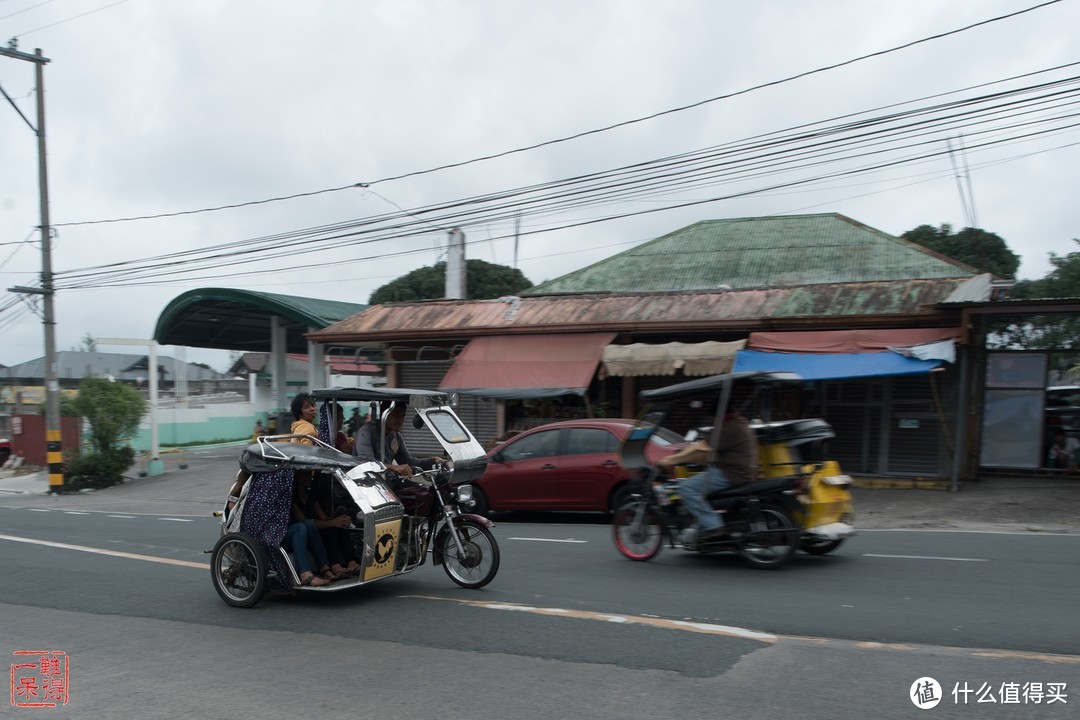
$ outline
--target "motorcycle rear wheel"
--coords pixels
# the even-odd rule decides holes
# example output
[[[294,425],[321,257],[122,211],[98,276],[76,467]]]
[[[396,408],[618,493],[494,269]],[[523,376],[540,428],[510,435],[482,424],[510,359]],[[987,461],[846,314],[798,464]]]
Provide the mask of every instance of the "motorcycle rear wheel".
[[[809,554],[814,555],[824,555],[829,553],[836,549],[844,542],[845,538],[832,540],[822,539],[810,540],[804,539],[800,541],[800,549]]]
[[[267,578],[267,558],[261,545],[252,537],[245,533],[229,533],[222,536],[215,545],[211,557],[211,572],[215,589],[224,602],[234,607],[249,608],[259,602],[266,590]]]
[[[441,533],[438,550],[441,554],[443,569],[451,580],[462,587],[472,589],[482,588],[493,580],[499,568],[500,556],[498,545],[489,529],[471,520],[462,520],[456,527],[465,553],[461,556],[451,533],[447,531]]]
[[[792,520],[782,511],[773,507],[762,507],[758,512],[758,518],[750,522],[750,531],[738,548],[739,555],[747,565],[760,569],[778,569],[788,563],[794,555],[799,546],[799,534]]]
[[[663,524],[660,516],[655,509],[639,500],[625,504],[616,511],[613,518],[613,535],[617,550],[627,558],[637,561],[647,561],[656,556],[662,548],[664,536]]]

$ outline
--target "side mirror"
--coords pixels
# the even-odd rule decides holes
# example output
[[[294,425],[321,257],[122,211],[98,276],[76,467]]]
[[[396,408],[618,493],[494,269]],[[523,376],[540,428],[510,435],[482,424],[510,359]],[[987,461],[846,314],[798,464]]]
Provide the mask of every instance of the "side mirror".
[[[418,430],[424,428],[424,423],[423,419],[419,413],[415,413],[413,417],[412,424],[414,428]]]
[[[503,453],[500,451],[494,453],[491,457],[492,461],[499,463],[504,462],[504,458]]]

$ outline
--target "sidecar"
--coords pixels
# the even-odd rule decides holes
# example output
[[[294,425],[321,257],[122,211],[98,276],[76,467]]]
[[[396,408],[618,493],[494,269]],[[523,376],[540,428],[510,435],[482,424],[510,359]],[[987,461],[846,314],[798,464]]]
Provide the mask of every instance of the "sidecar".
[[[262,436],[240,453],[240,469],[223,508],[214,514],[221,519],[221,536],[211,552],[211,570],[214,588],[225,602],[236,607],[252,607],[269,588],[294,592],[335,592],[412,571],[423,563],[432,533],[428,525],[438,520],[432,512],[434,493],[429,491],[432,481],[442,478],[444,492],[452,492],[454,502],[467,508],[470,483],[482,476],[487,460],[482,446],[454,413],[447,394],[428,390],[336,388],[311,392],[317,403],[322,403],[320,437],[291,435]],[[428,428],[450,462],[418,477],[417,482],[397,483],[380,460],[365,462],[332,446],[334,409],[339,403],[366,402],[385,416],[394,405],[403,402],[416,411],[414,428]],[[320,501],[336,515],[348,514],[347,540],[360,567],[358,573],[320,586],[303,585],[290,553],[281,546],[293,502],[293,485],[298,473],[310,473],[321,494]],[[309,440],[311,444],[290,442],[299,436]],[[436,565],[443,559],[436,551]]]

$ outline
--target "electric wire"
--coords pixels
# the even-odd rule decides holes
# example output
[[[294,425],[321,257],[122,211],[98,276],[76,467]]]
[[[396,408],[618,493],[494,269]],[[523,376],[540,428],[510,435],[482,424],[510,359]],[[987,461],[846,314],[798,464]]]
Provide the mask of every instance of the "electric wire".
[[[57,26],[116,6],[127,2],[129,0],[117,0],[116,2],[73,16],[42,26],[15,34],[14,37],[19,38],[39,31]]]
[[[1063,0],[1048,0],[1033,6],[905,43],[886,49],[866,54],[778,79],[662,111],[550,140],[422,170],[413,171],[364,182],[357,182],[330,188],[226,205],[190,210],[127,217],[62,223],[56,223],[55,227],[80,226],[157,219],[206,213],[283,201],[340,191],[352,188],[369,188],[373,185],[417,177],[531,151],[587,137],[700,107],[840,68],[968,31],[980,27],[1014,18],[1058,3]]]
[[[443,215],[437,216],[441,223],[455,223],[459,225],[465,220],[477,221],[477,205],[494,200],[503,204],[480,208],[480,212],[484,212],[487,221],[504,220],[525,207],[527,213],[548,212],[555,210],[566,210],[570,201],[580,203],[581,198],[572,198],[572,193],[560,188],[556,194],[539,194],[535,189],[548,189],[542,184],[525,190],[534,192],[534,196],[523,200],[523,190],[507,191],[477,198],[425,208],[411,210],[406,216],[390,214],[365,219],[359,222],[343,223],[328,227],[338,234],[325,234],[326,228],[310,229],[296,233],[283,233],[272,237],[279,239],[290,237],[295,240],[303,238],[299,244],[322,243],[327,249],[339,246],[336,241],[342,241],[346,244],[364,244],[380,240],[394,240],[415,232],[416,222],[427,221],[428,214],[437,210]],[[753,176],[747,175],[747,168],[759,173],[763,167],[772,174],[779,172],[781,167],[773,157],[773,166],[762,165],[766,160],[751,155],[751,157],[718,163],[699,172],[699,176],[684,180],[684,184],[691,185],[695,182],[700,185],[704,176],[713,183],[725,173],[731,175],[732,167],[740,168],[743,175],[736,179],[745,179]],[[608,184],[607,186],[591,188],[593,202],[600,200],[609,200],[620,192],[639,192],[654,189],[647,185],[628,189],[621,186]],[[997,146],[1003,142],[1016,141],[1050,132],[1061,132],[1076,124],[1055,127],[1039,132],[1012,136],[1001,139],[982,142],[972,147],[972,153],[981,148]],[[257,246],[265,239],[254,239],[244,242],[252,247],[229,254],[234,255],[262,253],[261,260],[274,256],[266,254],[265,245]],[[172,273],[185,271],[172,267],[175,261],[164,262],[155,263],[140,270],[144,272],[155,272],[166,271]],[[953,117],[940,118],[912,123],[904,130],[908,131],[928,123],[934,123],[940,126],[946,122],[954,123],[963,118],[963,114]],[[839,174],[825,174],[825,178],[846,175],[856,172],[871,172],[884,167],[890,167],[895,162],[872,164],[854,171]],[[987,106],[981,113],[1002,113],[1007,107],[1022,107],[1019,100],[1012,103]],[[927,153],[920,153],[902,162],[912,162],[936,157],[948,151],[939,150]],[[846,155],[846,161],[882,152],[886,150],[867,151]],[[835,134],[840,128],[829,128],[821,133],[805,135],[811,139],[817,139],[822,136]],[[225,259],[221,254],[194,260],[196,262],[214,262],[220,265],[220,260]],[[757,189],[749,192],[764,192],[786,187],[792,187],[791,181],[784,184],[770,186],[765,189]],[[130,270],[131,263],[114,263],[119,268],[123,268],[128,280],[134,280]],[[723,195],[703,202],[715,202],[722,199],[729,199],[747,194],[746,192]],[[1041,96],[1027,103],[1047,104],[1053,94]],[[824,155],[812,164],[834,162],[838,159]],[[891,150],[919,147],[919,142],[910,142],[904,146],[893,146]],[[801,147],[797,150],[806,158],[811,158],[814,150]],[[653,176],[648,181],[655,185],[671,178]],[[885,131],[877,131],[878,135],[885,132],[895,135],[902,134],[895,127]],[[99,282],[111,279],[107,273],[98,273]],[[821,178],[799,178],[796,182],[820,181]],[[287,255],[295,254],[295,245],[291,248],[285,248],[282,252]],[[356,237],[362,237],[371,232],[378,232],[377,236],[360,240]],[[1020,123],[1013,123],[1014,128],[1045,120]],[[397,221],[388,226],[378,224],[388,219]],[[873,138],[876,134],[864,132],[862,139]],[[970,105],[975,100],[962,100],[960,105]],[[926,144],[936,144],[941,140],[929,139]],[[854,139],[842,140],[849,145],[854,145]],[[378,226],[369,231],[361,229],[365,226]],[[1008,94],[996,94],[992,96],[995,100]],[[868,125],[870,123],[856,123],[851,127]],[[670,182],[664,189],[668,192],[672,191]],[[516,200],[512,205],[504,204],[509,199]],[[567,226],[565,223],[558,228],[576,227],[576,225]],[[78,279],[78,275],[72,271],[71,278]],[[1064,119],[1072,116],[1060,116],[1052,119]],[[669,207],[683,207],[687,204],[677,204]],[[193,250],[187,253],[199,253],[205,250]],[[996,128],[1000,132],[1002,127],[1009,128],[1008,124]],[[1023,93],[1028,93],[1035,89],[1024,89]],[[581,178],[575,178],[570,182],[580,182]],[[607,217],[627,217],[623,214],[618,216],[604,216]],[[87,275],[82,275],[82,281],[87,280]],[[985,103],[987,98],[979,98]],[[785,160],[790,165],[793,160]],[[823,144],[825,150],[830,146]],[[959,107],[956,103],[949,106]],[[905,116],[913,113],[901,113]],[[238,262],[229,262],[230,266]],[[557,203],[564,203],[560,207]],[[1059,92],[1055,95],[1064,95]],[[552,187],[556,184],[547,184]],[[340,232],[349,229],[346,233]],[[712,162],[717,162],[713,157]]]

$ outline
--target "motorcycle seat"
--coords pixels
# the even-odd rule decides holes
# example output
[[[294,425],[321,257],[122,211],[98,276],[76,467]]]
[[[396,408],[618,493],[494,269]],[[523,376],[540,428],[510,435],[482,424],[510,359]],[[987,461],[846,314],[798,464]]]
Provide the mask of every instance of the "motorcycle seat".
[[[764,479],[733,486],[723,490],[708,494],[708,500],[719,500],[742,496],[773,493],[793,488],[798,483],[799,475],[791,475]]]

